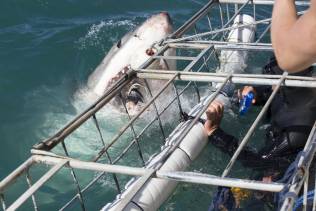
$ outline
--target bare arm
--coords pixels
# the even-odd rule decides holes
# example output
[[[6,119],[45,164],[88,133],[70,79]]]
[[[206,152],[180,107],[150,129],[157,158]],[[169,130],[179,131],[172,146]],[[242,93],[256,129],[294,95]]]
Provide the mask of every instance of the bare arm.
[[[298,72],[308,67],[316,61],[316,0],[311,0],[311,5],[307,12],[299,18],[297,16],[294,0],[275,0],[275,3],[272,16],[272,27],[271,32],[272,40],[272,44],[275,50],[275,54],[277,58],[279,66],[283,69],[289,72]]]

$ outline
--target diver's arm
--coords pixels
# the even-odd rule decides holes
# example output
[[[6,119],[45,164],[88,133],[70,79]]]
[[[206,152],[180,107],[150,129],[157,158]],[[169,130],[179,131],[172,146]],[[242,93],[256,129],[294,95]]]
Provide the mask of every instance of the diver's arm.
[[[294,0],[276,0],[274,5],[272,17],[272,27],[271,29],[272,43],[280,68],[291,72],[298,72],[308,67],[316,61],[316,0],[311,0],[311,5],[305,14],[298,18],[296,12]]]
[[[235,138],[235,137],[228,134],[224,132],[221,128],[218,128],[210,134],[209,133],[208,138],[209,142],[218,148],[222,151],[229,154],[231,156],[232,156],[238,147],[238,139]]]
[[[222,130],[222,129],[218,128],[211,134],[209,134],[208,138],[209,142],[218,148],[225,153],[229,154],[231,156],[234,154],[238,147],[239,146],[238,139],[226,133]],[[244,166],[248,167],[252,167],[253,165],[254,164],[250,161],[255,161],[257,162],[263,158],[252,148],[247,146],[241,151],[241,152],[238,157],[238,160],[241,161]]]
[[[220,122],[222,118],[223,114],[223,108],[224,108],[222,104],[216,101],[213,101],[206,111],[207,119],[204,125],[205,130],[208,135],[209,142],[210,142],[222,151],[232,156],[235,152],[239,146],[238,139],[230,135],[226,134],[223,130],[219,128]],[[238,157],[241,162],[246,166],[250,166],[249,160],[253,160],[258,161],[258,159],[261,159],[260,155],[253,149],[249,147],[245,147],[242,151]]]

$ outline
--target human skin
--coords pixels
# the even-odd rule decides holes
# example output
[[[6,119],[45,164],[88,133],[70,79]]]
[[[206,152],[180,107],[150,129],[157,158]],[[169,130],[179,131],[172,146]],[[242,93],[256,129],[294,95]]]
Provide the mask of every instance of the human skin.
[[[213,101],[209,106],[206,112],[207,119],[204,125],[205,130],[208,135],[211,135],[219,126],[223,115],[224,107],[221,103],[217,101]]]
[[[316,60],[316,0],[311,0],[310,8],[300,17],[297,16],[294,0],[275,0],[272,17],[272,22],[271,33],[272,43],[279,66],[283,69],[291,73],[298,72],[312,65]]]

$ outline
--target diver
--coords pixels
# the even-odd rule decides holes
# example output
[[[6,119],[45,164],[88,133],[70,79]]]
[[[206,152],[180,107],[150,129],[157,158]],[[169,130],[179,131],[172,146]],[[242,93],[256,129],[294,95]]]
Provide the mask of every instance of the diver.
[[[258,151],[250,147],[245,147],[238,157],[239,160],[244,166],[263,171],[262,179],[267,182],[275,181],[281,178],[288,167],[294,160],[298,152],[302,150],[306,142],[313,125],[316,119],[316,88],[288,87],[281,87],[272,102],[267,113],[267,118],[270,124],[266,131],[265,147]],[[211,143],[229,155],[233,155],[238,147],[238,140],[234,137],[225,133],[219,126],[223,113],[223,105],[218,101],[213,101],[206,112],[207,120],[204,125],[207,134]],[[251,92],[254,94],[253,105],[263,105],[268,99],[274,87],[268,86],[260,86],[256,87],[246,86],[241,90],[238,90],[237,95],[239,99]],[[276,59],[272,58],[269,62],[263,69],[263,74],[282,74],[283,72],[278,65]],[[292,74],[298,76],[311,76],[314,68],[310,67],[298,73]],[[218,207],[224,204],[213,204],[211,210],[222,210]],[[229,193],[225,193],[225,197],[228,198]]]

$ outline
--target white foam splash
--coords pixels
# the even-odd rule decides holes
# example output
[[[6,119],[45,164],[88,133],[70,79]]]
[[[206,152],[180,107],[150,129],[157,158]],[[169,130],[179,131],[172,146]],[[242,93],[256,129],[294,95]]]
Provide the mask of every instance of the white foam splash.
[[[104,43],[112,43],[117,41],[119,35],[114,35],[109,33],[115,31],[116,31],[117,28],[121,28],[126,31],[130,30],[136,27],[136,24],[132,21],[134,20],[116,20],[110,19],[112,20],[102,21],[96,24],[92,24],[88,30],[85,36],[81,37],[78,41],[79,46],[78,46],[81,50],[91,46],[95,47],[97,46],[102,47],[102,50],[104,50]]]

